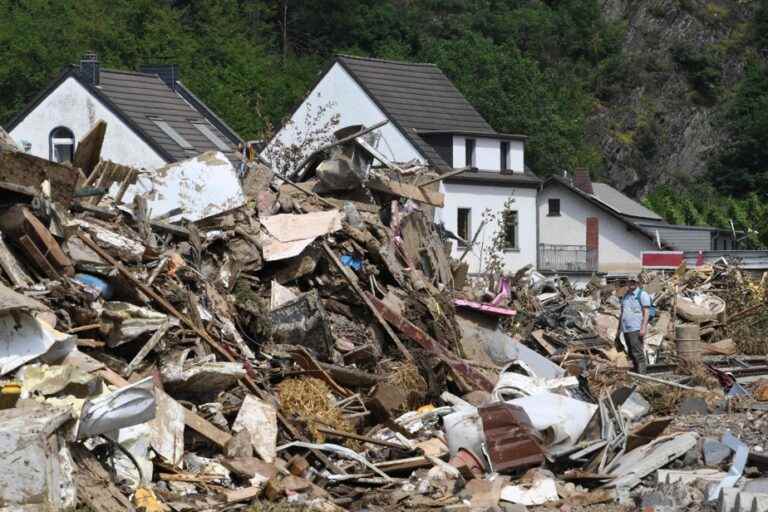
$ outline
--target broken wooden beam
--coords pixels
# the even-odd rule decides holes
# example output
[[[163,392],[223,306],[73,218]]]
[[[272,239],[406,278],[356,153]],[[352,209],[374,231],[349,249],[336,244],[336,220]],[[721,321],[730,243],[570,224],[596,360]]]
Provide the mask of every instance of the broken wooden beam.
[[[26,189],[33,190],[38,194],[42,194],[42,184],[47,180],[50,184],[52,200],[66,207],[71,204],[76,185],[80,177],[79,170],[22,152],[0,152],[0,181],[23,187]]]
[[[491,392],[495,385],[484,375],[471,366],[454,355],[446,348],[428,335],[415,325],[402,317],[383,302],[367,292],[367,299],[385,320],[390,323],[403,334],[426,350],[433,354],[447,364],[455,373],[477,389]]]
[[[326,242],[322,242],[322,247],[332,262],[342,274],[353,289],[370,310],[379,323],[395,344],[407,361],[414,363],[413,357],[386,321],[377,308],[369,299],[368,295],[360,287],[356,278],[347,267],[343,265],[335,253]]]
[[[334,429],[321,426],[317,426],[317,430],[331,436],[352,439],[378,445],[401,450],[409,450],[408,447],[398,443],[394,443],[373,438],[366,436],[348,432],[339,431]]]
[[[456,169],[452,171],[446,173],[422,183],[417,184],[418,187],[425,187],[432,184],[460,174],[471,169],[470,167],[463,167],[465,168]]]
[[[387,461],[375,464],[376,468],[386,473],[392,472],[407,471],[424,467],[429,467],[433,465],[432,461],[427,456],[416,456],[414,457]]]
[[[125,368],[122,373],[124,377],[128,378],[149,353],[153,349],[157,346],[170,327],[170,323],[166,321],[165,323],[161,325],[157,331],[155,331],[146,343],[142,347],[139,351]]]
[[[399,182],[383,176],[371,176],[366,184],[369,189],[411,199],[415,201],[442,208],[444,206],[445,198],[444,194],[434,191],[428,191],[417,186]]]
[[[87,506],[90,510],[135,512],[135,508],[114,483],[111,476],[94,455],[83,446],[76,444],[71,444],[70,450],[76,471],[73,472],[77,490],[77,500]]]
[[[149,298],[157,302],[170,314],[177,318],[188,328],[203,339],[211,348],[228,361],[232,362],[236,361],[234,355],[226,348],[214,340],[207,331],[200,327],[187,316],[182,314],[171,304],[151,287],[146,285],[138,279],[123,265],[95,243],[87,234],[83,233],[80,237],[83,242],[117,270],[124,277]],[[256,382],[247,374],[243,381],[246,387],[263,400],[276,404],[274,397],[269,396],[257,386]],[[283,416],[278,407],[277,417],[280,422],[294,438],[306,442],[306,438],[298,431],[294,425]],[[331,470],[340,474],[347,474],[344,470],[335,465],[327,456],[318,450],[313,448],[312,453]]]
[[[19,204],[10,208],[0,216],[0,229],[11,239],[15,239],[25,252],[45,274],[54,279],[58,279],[60,274],[68,276],[74,275],[74,266],[50,232],[34,214],[24,205]]]
[[[73,166],[81,169],[86,176],[89,176],[100,160],[101,152],[107,127],[107,123],[100,119],[93,128],[81,139],[77,145],[72,164]]]

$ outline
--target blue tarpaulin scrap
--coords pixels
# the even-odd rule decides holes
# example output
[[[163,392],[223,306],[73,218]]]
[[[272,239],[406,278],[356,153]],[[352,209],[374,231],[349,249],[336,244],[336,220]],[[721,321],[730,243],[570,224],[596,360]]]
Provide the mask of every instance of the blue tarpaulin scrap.
[[[355,270],[361,269],[363,264],[361,259],[354,257],[350,255],[342,255],[340,259],[342,264]]]

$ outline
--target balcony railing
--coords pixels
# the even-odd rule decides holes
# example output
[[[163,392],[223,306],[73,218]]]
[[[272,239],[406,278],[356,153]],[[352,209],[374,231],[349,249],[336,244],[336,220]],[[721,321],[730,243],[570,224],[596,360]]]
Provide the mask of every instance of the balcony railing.
[[[597,271],[598,265],[598,253],[596,249],[589,249],[585,246],[573,245],[539,244],[538,250],[539,256],[539,270],[589,272]]]

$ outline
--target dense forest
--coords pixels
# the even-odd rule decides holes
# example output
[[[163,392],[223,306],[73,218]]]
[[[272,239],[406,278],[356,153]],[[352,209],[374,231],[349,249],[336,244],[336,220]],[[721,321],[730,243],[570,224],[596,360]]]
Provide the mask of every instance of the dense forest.
[[[768,0],[557,0],[77,0],[0,0],[0,124],[6,122],[66,65],[76,62],[85,51],[96,51],[105,67],[135,69],[142,64],[169,62],[180,64],[182,81],[207,102],[246,139],[260,138],[274,128],[308,89],[335,53],[437,63],[498,131],[529,134],[526,162],[541,177],[580,166],[640,198],[670,221],[727,226],[732,219],[738,229],[749,233],[748,246],[768,246],[768,207],[764,206],[768,183]],[[696,38],[679,27],[694,27]]]

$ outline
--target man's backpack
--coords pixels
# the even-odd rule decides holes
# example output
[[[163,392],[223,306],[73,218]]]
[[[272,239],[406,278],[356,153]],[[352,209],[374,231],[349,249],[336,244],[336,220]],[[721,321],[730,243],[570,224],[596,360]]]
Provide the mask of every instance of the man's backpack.
[[[649,308],[649,321],[656,317],[657,311],[657,310],[653,303],[653,299],[652,299],[649,294],[649,298],[651,299],[651,304]],[[638,287],[635,292],[635,297],[639,304],[640,303],[640,299],[641,293],[645,292],[644,291],[643,289]]]

